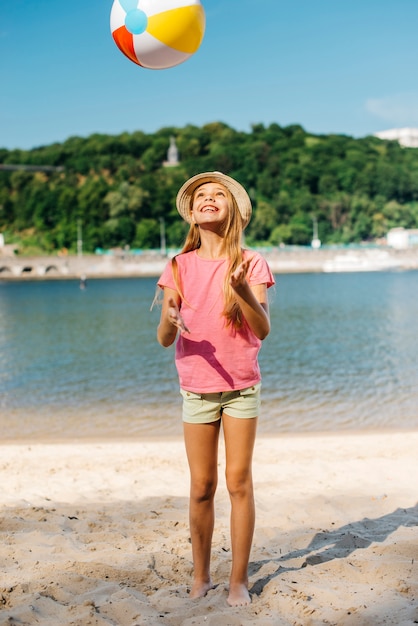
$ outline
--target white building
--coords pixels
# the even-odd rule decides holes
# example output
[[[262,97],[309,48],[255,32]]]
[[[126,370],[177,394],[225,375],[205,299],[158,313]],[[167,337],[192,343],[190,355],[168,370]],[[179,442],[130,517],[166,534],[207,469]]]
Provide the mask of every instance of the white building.
[[[387,234],[387,244],[395,249],[407,249],[413,247],[418,246],[418,229],[406,229],[402,227],[391,229]]]
[[[170,145],[168,149],[167,156],[167,160],[163,162],[163,167],[174,167],[179,165],[179,155],[177,146],[175,140],[175,139],[172,135],[170,138]]]
[[[386,140],[397,140],[399,144],[405,147],[409,147],[418,148],[418,128],[395,128],[397,129],[392,129],[375,133],[374,136]]]

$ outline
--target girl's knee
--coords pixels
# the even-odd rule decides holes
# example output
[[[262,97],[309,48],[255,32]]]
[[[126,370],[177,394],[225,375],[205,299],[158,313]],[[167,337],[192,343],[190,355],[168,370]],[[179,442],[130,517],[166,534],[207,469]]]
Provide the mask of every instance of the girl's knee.
[[[212,481],[200,481],[192,482],[191,486],[191,490],[190,497],[196,502],[204,502],[212,500],[214,498],[217,486],[217,483],[211,480]]]
[[[228,472],[226,476],[226,481],[228,492],[231,497],[246,497],[253,494],[253,486],[252,477],[250,472]]]

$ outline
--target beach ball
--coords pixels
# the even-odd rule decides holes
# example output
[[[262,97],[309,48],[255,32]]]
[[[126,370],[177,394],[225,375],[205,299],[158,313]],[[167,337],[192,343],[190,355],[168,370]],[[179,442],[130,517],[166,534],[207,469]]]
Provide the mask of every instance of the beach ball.
[[[200,0],[114,0],[111,11],[110,20],[111,33],[118,48],[133,62],[143,67],[151,69],[166,69],[177,65],[185,61],[197,51],[203,39],[205,28],[205,14]]]

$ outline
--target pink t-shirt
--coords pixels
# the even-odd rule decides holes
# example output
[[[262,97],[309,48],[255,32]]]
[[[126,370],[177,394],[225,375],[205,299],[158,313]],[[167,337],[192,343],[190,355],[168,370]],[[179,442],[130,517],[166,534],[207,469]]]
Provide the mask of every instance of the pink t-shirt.
[[[240,330],[226,325],[226,319],[222,314],[224,304],[223,295],[223,285],[225,273],[228,267],[228,261],[224,259],[216,260],[200,258],[196,251],[177,255],[178,279],[184,298],[181,304],[181,314],[191,333],[182,333],[177,337],[175,361],[181,388],[197,393],[211,393],[246,388],[259,382],[261,378],[258,360],[258,354],[261,343],[245,322]],[[243,252],[246,258],[251,257],[247,278],[250,285],[265,284],[269,287],[274,284],[274,279],[268,264],[260,254],[247,250]],[[162,288],[166,287],[176,290],[171,260],[167,265],[157,284]]]

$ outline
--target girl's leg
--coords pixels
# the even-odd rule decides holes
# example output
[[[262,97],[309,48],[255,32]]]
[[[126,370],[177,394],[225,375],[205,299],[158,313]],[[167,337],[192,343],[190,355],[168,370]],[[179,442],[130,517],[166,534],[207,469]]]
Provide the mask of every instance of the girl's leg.
[[[223,418],[226,458],[226,480],[231,502],[231,529],[232,563],[228,602],[232,606],[248,605],[251,601],[248,589],[248,566],[254,530],[255,518],[255,510],[252,475],[252,460],[257,424],[257,418],[249,419],[234,418],[224,414]]]
[[[215,514],[214,513],[214,499],[217,482],[218,445],[220,426],[220,420],[209,424],[196,424],[184,423],[184,437],[191,478],[190,493],[190,508],[189,513],[194,571],[194,579],[190,595],[191,598],[203,597],[213,586],[210,574],[210,566],[211,548]]]

